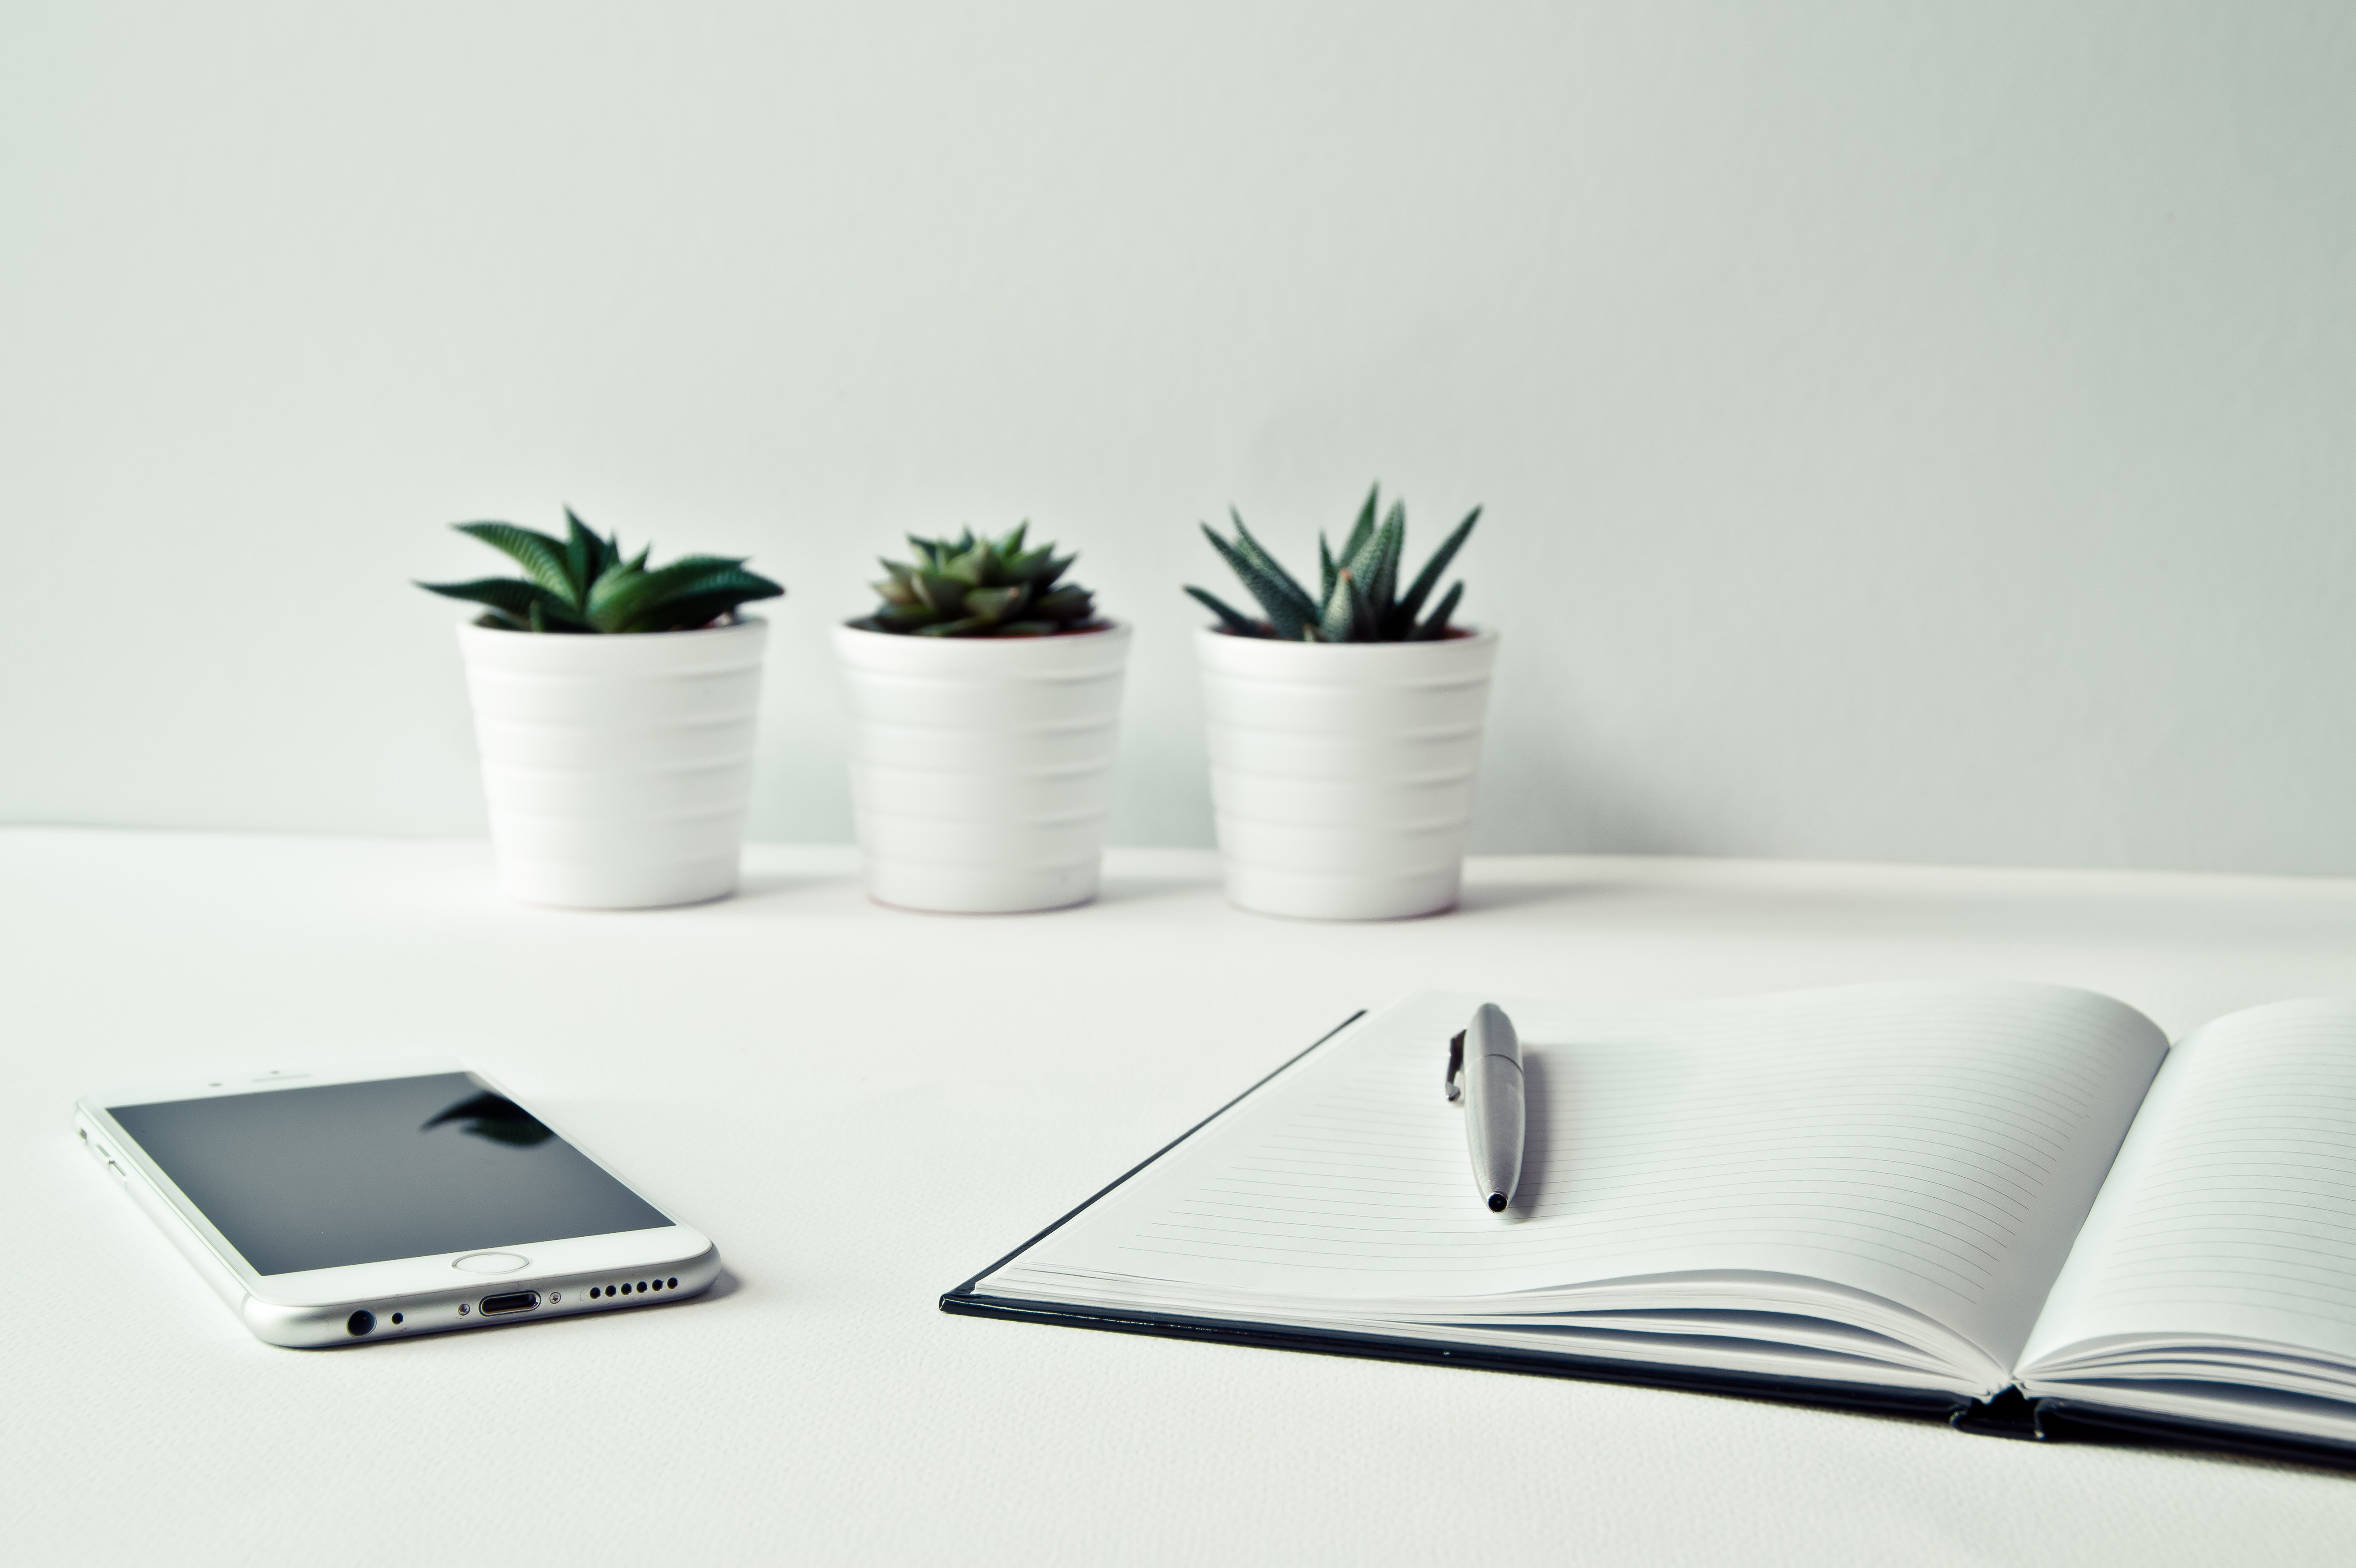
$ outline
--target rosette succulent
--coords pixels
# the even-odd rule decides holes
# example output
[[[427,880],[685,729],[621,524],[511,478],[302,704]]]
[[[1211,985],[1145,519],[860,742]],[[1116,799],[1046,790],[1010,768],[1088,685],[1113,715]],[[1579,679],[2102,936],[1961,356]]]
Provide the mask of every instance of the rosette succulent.
[[[1352,643],[1426,641],[1445,637],[1464,589],[1462,581],[1453,583],[1427,617],[1422,606],[1480,517],[1478,506],[1448,536],[1403,592],[1398,586],[1407,521],[1404,504],[1395,501],[1378,523],[1378,486],[1371,490],[1340,552],[1334,552],[1320,532],[1320,592],[1313,597],[1248,531],[1238,513],[1230,507],[1237,538],[1231,542],[1204,524],[1204,533],[1264,611],[1264,619],[1248,616],[1202,588],[1190,585],[1184,590],[1217,615],[1224,630],[1236,635],[1312,642]]]
[[[743,603],[783,595],[783,586],[744,569],[744,558],[690,555],[651,571],[648,565],[650,547],[627,557],[615,536],[599,539],[567,507],[568,536],[563,541],[517,525],[494,521],[462,523],[453,527],[501,550],[523,568],[524,577],[417,584],[432,592],[486,606],[477,624],[508,630],[560,634],[634,634],[699,629],[734,616]]]
[[[1060,580],[1076,556],[1055,556],[1054,544],[1026,545],[1027,521],[998,539],[979,539],[968,528],[954,539],[908,537],[916,559],[912,561],[882,560],[887,578],[873,585],[884,602],[873,612],[850,623],[854,627],[890,634],[950,637],[1036,636],[1098,630],[1106,624],[1096,615],[1091,591]]]

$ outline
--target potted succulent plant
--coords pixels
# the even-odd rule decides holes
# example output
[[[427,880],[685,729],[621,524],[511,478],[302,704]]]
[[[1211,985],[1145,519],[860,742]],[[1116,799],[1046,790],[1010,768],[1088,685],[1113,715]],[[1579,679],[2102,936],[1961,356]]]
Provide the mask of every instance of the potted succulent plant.
[[[1425,604],[1481,516],[1475,507],[1403,590],[1399,587],[1407,522],[1403,504],[1380,516],[1378,490],[1371,491],[1339,553],[1320,535],[1319,592],[1313,596],[1261,546],[1233,510],[1235,539],[1203,529],[1264,613],[1250,617],[1200,587],[1186,589],[1220,620],[1196,635],[1207,718],[1215,814],[1229,899],[1244,908],[1268,913],[1324,919],[1387,919],[1443,911],[1457,902],[1496,633],[1453,625],[1463,586],[1455,582],[1426,614]]]
[[[1001,538],[911,539],[913,560],[884,560],[877,609],[834,630],[845,681],[854,813],[869,894],[884,904],[940,912],[1018,912],[1082,903],[1097,891],[1130,628],[1098,617],[1090,591],[1063,579],[1074,558],[1026,541],[1027,523]]]
[[[627,556],[616,537],[599,538],[568,509],[564,540],[501,521],[454,525],[515,560],[523,576],[418,586],[484,607],[477,620],[459,625],[500,881],[511,895],[532,902],[587,908],[649,907],[709,900],[736,888],[766,624],[740,607],[785,592],[734,558],[691,555],[650,570],[646,549]]]

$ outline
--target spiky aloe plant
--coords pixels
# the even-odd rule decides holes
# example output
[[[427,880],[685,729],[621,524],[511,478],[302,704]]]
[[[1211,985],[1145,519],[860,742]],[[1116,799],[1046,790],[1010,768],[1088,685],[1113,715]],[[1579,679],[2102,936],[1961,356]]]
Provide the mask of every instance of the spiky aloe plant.
[[[1238,513],[1230,508],[1237,538],[1231,543],[1204,524],[1204,532],[1266,613],[1266,619],[1251,619],[1204,589],[1189,585],[1185,591],[1218,615],[1224,630],[1237,635],[1314,642],[1354,643],[1438,640],[1446,635],[1464,587],[1461,581],[1452,584],[1430,615],[1419,622],[1424,603],[1481,516],[1477,506],[1447,538],[1403,593],[1398,588],[1406,527],[1404,504],[1396,500],[1378,524],[1378,485],[1371,490],[1338,556],[1320,531],[1320,592],[1314,598],[1250,535]]]
[[[649,547],[626,557],[615,535],[600,539],[567,507],[568,538],[562,541],[516,525],[493,521],[455,524],[456,530],[481,539],[515,560],[525,570],[523,578],[489,578],[454,583],[418,583],[430,592],[487,606],[477,624],[500,629],[565,634],[629,634],[691,630],[731,616],[745,603],[783,595],[783,586],[744,569],[744,559],[692,555],[648,571]]]
[[[1058,582],[1076,556],[1055,557],[1054,544],[1027,548],[1027,521],[1000,539],[978,539],[969,528],[954,540],[908,537],[916,558],[913,563],[883,560],[887,578],[873,585],[884,603],[851,625],[884,633],[946,637],[1033,636],[1096,630],[1104,624],[1096,616],[1091,592],[1076,584]]]

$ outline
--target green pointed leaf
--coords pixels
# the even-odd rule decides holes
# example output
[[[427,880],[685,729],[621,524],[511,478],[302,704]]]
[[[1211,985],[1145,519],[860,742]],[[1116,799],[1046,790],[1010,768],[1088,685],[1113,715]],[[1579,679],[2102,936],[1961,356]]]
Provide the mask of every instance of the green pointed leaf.
[[[905,608],[889,606],[881,608],[852,624],[862,624],[872,630],[902,634],[911,633],[941,618],[937,613],[919,604]]]
[[[1068,584],[1034,599],[1024,613],[1024,618],[1040,618],[1066,623],[1084,622],[1093,617],[1093,592],[1076,584]]]
[[[647,609],[626,631],[635,635],[698,629],[723,620],[750,600],[766,595],[749,594],[737,588],[724,587],[702,592],[691,592],[667,599]]]
[[[643,556],[639,560],[610,560],[605,568],[591,584],[582,603],[585,613],[593,610],[624,584],[644,575]]]
[[[1379,483],[1372,486],[1336,559],[1341,563],[1347,564],[1364,546],[1374,531],[1379,509]]]
[[[1337,573],[1334,592],[1330,597],[1317,625],[1319,641],[1343,643],[1357,640],[1355,635],[1355,620],[1354,601],[1358,595],[1351,569],[1344,566]]]
[[[1460,581],[1452,584],[1429,619],[1412,630],[1404,641],[1423,641],[1439,640],[1446,635],[1450,619],[1462,598],[1464,584]]]
[[[915,635],[923,636],[958,637],[984,635],[995,630],[995,624],[980,617],[970,617],[938,623],[920,628]]]
[[[965,595],[965,607],[969,614],[995,623],[1008,619],[1026,603],[1030,596],[1028,588],[1020,584],[973,589]]]
[[[1381,641],[1383,620],[1377,609],[1386,592],[1387,562],[1395,562],[1404,527],[1404,510],[1395,505],[1391,516],[1362,539],[1355,552],[1340,562],[1340,576],[1350,586],[1345,590],[1338,585],[1333,600],[1327,605],[1320,625],[1331,640]],[[1331,627],[1345,622],[1352,629],[1346,637],[1332,636]],[[1361,603],[1376,611],[1373,621],[1365,620],[1358,612]]]
[[[1482,514],[1482,507],[1476,506],[1434,552],[1391,613],[1388,635],[1405,637],[1412,627],[1425,602],[1460,549],[1465,543]]]
[[[911,575],[911,585],[919,600],[926,607],[942,614],[954,616],[962,613],[965,598],[970,585],[961,580],[938,571],[924,571]]]
[[[1385,526],[1376,536],[1381,542],[1375,575],[1367,583],[1367,600],[1376,612],[1377,630],[1372,635],[1379,640],[1386,634],[1380,629],[1394,605],[1399,581],[1399,565],[1404,554],[1407,517],[1403,503],[1395,502]]]
[[[988,585],[989,571],[995,562],[986,541],[970,544],[960,550],[941,568],[942,574],[958,579],[976,587]]]
[[[486,605],[501,617],[519,627],[528,624],[533,609],[538,606],[560,624],[579,625],[578,618],[564,602],[538,584],[513,578],[496,578],[453,583],[417,583],[420,587],[446,597]]]
[[[1304,618],[1314,619],[1319,607],[1303,588],[1249,532],[1238,512],[1231,506],[1230,514],[1237,531],[1237,548],[1261,571],[1276,581],[1292,600],[1300,614]]]
[[[734,567],[712,572],[646,606],[623,630],[633,633],[690,629],[705,625],[739,610],[745,603],[783,595],[783,588],[762,576]]]
[[[1205,525],[1203,530],[1214,547],[1262,608],[1276,636],[1297,639],[1302,628],[1312,624],[1313,617],[1303,610],[1296,592],[1291,592]]]
[[[607,563],[605,542],[587,528],[568,506],[564,510],[567,525],[565,560],[567,574],[572,585],[573,603],[585,603],[589,588],[603,573]]]
[[[1330,609],[1338,575],[1338,565],[1330,549],[1324,533],[1321,530],[1318,537],[1320,561],[1320,582],[1319,603],[1322,609]]]
[[[556,540],[536,531],[504,522],[487,521],[453,525],[456,530],[484,541],[517,561],[529,579],[575,607],[581,602],[567,571],[564,547]]]
[[[494,578],[447,583],[416,581],[414,585],[441,596],[487,605],[519,619],[525,616],[530,604],[546,592],[534,584],[514,578]]]
[[[1370,586],[1365,576],[1378,570],[1386,556],[1395,560],[1402,545],[1407,523],[1406,510],[1403,502],[1395,501],[1377,527],[1368,534],[1357,551],[1345,564],[1364,567],[1366,572],[1361,576],[1362,587]]]
[[[1256,637],[1266,637],[1271,635],[1269,625],[1252,620],[1205,590],[1189,585],[1183,591],[1217,614],[1226,632],[1234,635]]]
[[[640,623],[664,603],[695,592],[709,592],[726,585],[732,573],[748,579],[754,574],[741,573],[742,559],[690,555],[653,571],[642,570],[636,561],[608,573],[593,588],[587,610],[591,624],[605,633],[624,633],[641,629]]]
[[[1352,622],[1350,642],[1373,642],[1378,640],[1379,624],[1368,596],[1354,579],[1345,575],[1344,581],[1351,608]]]

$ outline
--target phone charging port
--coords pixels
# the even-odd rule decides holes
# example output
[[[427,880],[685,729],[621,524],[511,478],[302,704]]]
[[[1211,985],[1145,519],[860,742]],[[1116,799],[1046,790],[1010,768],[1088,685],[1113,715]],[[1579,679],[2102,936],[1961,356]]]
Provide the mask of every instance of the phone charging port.
[[[522,1312],[533,1309],[540,1304],[541,1296],[537,1291],[519,1291],[484,1297],[479,1304],[479,1312],[485,1317]]]

